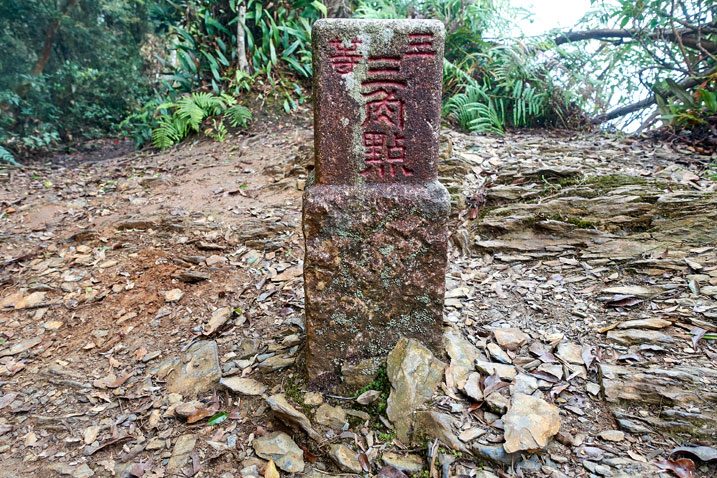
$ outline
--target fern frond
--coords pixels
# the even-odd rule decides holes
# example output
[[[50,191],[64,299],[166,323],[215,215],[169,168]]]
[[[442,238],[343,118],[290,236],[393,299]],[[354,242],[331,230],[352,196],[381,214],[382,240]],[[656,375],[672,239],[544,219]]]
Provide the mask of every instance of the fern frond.
[[[246,127],[248,123],[252,120],[252,116],[251,112],[247,107],[240,105],[234,105],[226,110],[224,114],[229,120],[232,127]]]
[[[17,166],[23,166],[18,162],[17,162],[12,154],[8,150],[1,146],[0,147],[0,161],[4,161],[10,164]]]
[[[195,96],[207,94],[205,93],[195,94],[190,97],[182,97],[177,103],[177,109],[174,115],[188,120],[188,124],[193,130],[198,131],[201,123],[207,114],[205,109],[202,107],[200,102],[196,101]]]
[[[182,137],[180,133],[175,126],[174,122],[166,117],[159,117],[159,126],[152,131],[152,138],[154,146],[162,150],[167,148],[180,141]]]

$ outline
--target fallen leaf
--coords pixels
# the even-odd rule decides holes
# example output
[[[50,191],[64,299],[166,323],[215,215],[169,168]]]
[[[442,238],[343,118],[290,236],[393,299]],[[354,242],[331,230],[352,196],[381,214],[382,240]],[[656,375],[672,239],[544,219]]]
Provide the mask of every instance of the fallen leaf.
[[[610,301],[606,302],[605,307],[612,307],[617,308],[628,307],[632,307],[639,304],[644,301],[632,295],[615,295]]]
[[[211,417],[208,422],[209,425],[215,425],[221,423],[227,419],[228,415],[226,412],[220,412]]]
[[[709,446],[685,446],[676,448],[671,451],[670,456],[677,454],[679,455],[684,454],[689,454],[695,457],[704,462],[717,461],[717,449]]]
[[[304,460],[310,463],[316,462],[319,458],[319,456],[313,454],[305,447],[301,445],[298,445],[301,450],[302,448],[303,454],[303,456]]]
[[[638,453],[631,450],[626,451],[628,454],[633,460],[638,461],[643,463],[647,463],[647,459],[642,455]]]
[[[382,392],[375,390],[368,390],[357,397],[356,402],[362,405],[367,405],[373,402],[379,398]]]
[[[582,351],[581,352],[581,359],[582,357],[584,363],[587,370],[590,370],[590,367],[595,358],[595,357],[592,352],[592,348],[590,347],[583,347]]]
[[[84,450],[84,454],[89,456],[104,448],[109,446],[123,441],[132,439],[134,437],[127,435],[123,436],[120,436],[116,438],[111,438],[103,441],[98,445],[94,447],[88,447]]]
[[[691,459],[686,458],[682,458],[677,460],[661,459],[654,463],[660,468],[671,471],[680,478],[694,478],[695,464]]]
[[[505,382],[502,382],[496,370],[494,375],[486,377],[484,381],[484,385],[483,396],[486,397],[491,393],[501,388],[508,386],[509,384]]]
[[[152,462],[146,462],[142,463],[136,463],[131,466],[128,472],[129,472],[130,476],[138,478],[142,478],[147,471],[151,469],[153,465]],[[114,469],[110,470],[115,474],[114,473]]]
[[[560,379],[554,375],[544,371],[539,370],[535,370],[529,374],[537,378],[547,381],[551,383],[557,383],[561,380]]]
[[[187,424],[191,424],[201,420],[209,416],[212,416],[215,412],[215,410],[204,408],[202,408],[187,417]]]
[[[280,478],[280,476],[277,470],[274,462],[273,459],[270,459],[269,463],[266,465],[264,473],[264,478]]]
[[[109,388],[117,388],[124,384],[132,375],[131,373],[127,373],[122,375],[115,380],[107,384],[108,389]]]
[[[699,327],[694,327],[690,332],[690,333],[693,337],[692,338],[693,347],[696,351],[698,342],[703,338],[707,331],[706,330]]]
[[[377,478],[408,478],[406,474],[394,467],[390,465],[385,465],[378,473]]]
[[[364,472],[366,473],[370,472],[371,467],[367,456],[365,453],[360,453],[358,456],[359,462]]]

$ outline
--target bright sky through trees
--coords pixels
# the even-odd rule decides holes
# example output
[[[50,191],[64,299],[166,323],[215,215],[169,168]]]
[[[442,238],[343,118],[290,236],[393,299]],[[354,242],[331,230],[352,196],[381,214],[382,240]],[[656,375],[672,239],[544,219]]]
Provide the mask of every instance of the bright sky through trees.
[[[571,29],[583,15],[590,9],[590,0],[512,0],[511,4],[515,7],[523,8],[533,13],[532,18],[519,21],[519,26],[526,36],[538,35],[554,28]]]

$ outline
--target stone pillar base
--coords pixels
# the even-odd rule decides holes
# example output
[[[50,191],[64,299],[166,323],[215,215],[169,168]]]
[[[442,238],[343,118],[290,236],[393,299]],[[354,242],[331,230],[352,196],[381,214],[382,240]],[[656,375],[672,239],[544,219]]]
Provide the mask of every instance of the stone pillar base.
[[[369,375],[373,370],[354,366],[361,363],[370,363],[387,355],[401,337],[416,338],[437,354],[441,354],[442,324],[448,240],[447,220],[450,207],[448,191],[435,180],[426,184],[316,185],[304,192],[303,225],[306,247],[304,270],[307,343],[306,362],[310,381],[325,385],[340,383],[342,368]],[[361,377],[345,377],[347,383],[362,383]]]

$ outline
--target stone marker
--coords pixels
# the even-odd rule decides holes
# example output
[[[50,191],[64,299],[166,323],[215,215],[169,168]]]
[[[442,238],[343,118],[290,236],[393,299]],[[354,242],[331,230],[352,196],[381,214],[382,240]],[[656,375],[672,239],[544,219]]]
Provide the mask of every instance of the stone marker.
[[[369,376],[374,374],[378,357],[386,357],[401,337],[417,338],[437,354],[441,349],[443,307],[447,258],[449,194],[437,180],[444,32],[442,22],[429,20],[358,20],[330,19],[316,21],[313,31],[316,182],[304,193],[303,224],[306,247],[304,269],[307,335],[307,364],[310,380],[327,385],[338,383],[342,369]]]

